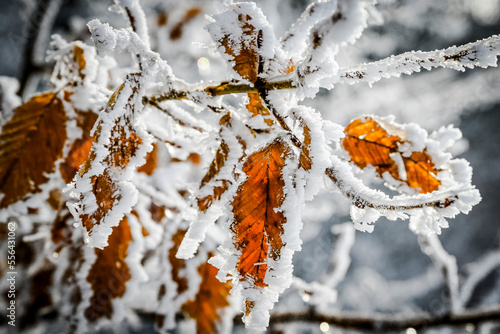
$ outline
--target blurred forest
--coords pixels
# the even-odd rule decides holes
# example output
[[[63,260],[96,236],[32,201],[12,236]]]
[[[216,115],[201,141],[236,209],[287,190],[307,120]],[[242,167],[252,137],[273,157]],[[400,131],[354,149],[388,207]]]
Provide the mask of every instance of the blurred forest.
[[[398,123],[415,122],[430,131],[452,124],[463,132],[463,140],[453,153],[468,160],[473,168],[473,183],[480,191],[483,200],[467,215],[458,215],[439,237],[446,251],[456,257],[459,273],[464,276],[476,270],[485,270],[485,277],[478,283],[466,305],[470,308],[499,307],[500,303],[500,114],[500,68],[476,69],[461,72],[445,69],[436,69],[398,78],[383,79],[375,84],[337,85],[332,91],[323,91],[315,98],[303,102],[322,113],[323,117],[344,126],[351,120],[365,114],[395,115]],[[355,232],[355,239],[350,252],[351,262],[345,278],[337,287],[338,297],[331,312],[338,310],[355,314],[391,313],[417,314],[423,312],[438,314],[447,311],[449,300],[443,288],[442,277],[431,258],[423,252],[414,233],[410,231],[406,221],[389,221],[383,218],[377,222],[373,233]],[[379,13],[372,18],[372,24],[357,43],[342,50],[337,59],[341,67],[375,60],[413,50],[427,51],[460,45],[500,33],[500,0],[379,0],[376,7]],[[92,45],[85,25],[90,19],[98,18],[117,27],[126,26],[120,15],[106,11],[113,1],[97,0],[0,0],[0,76],[16,78],[19,82],[19,95],[25,100],[36,92],[45,90],[53,65],[45,60],[51,34],[57,33],[69,41],[78,39]],[[148,20],[153,50],[159,52],[181,78],[189,82],[224,79],[224,63],[219,56],[200,46],[211,41],[202,27],[208,23],[204,16],[219,10],[218,1],[188,0],[142,0]],[[338,236],[330,232],[332,227],[350,221],[347,201],[340,196],[324,193],[307,205],[304,212],[303,249],[294,255],[294,275],[306,282],[317,280],[329,265],[331,251],[339,241]],[[308,4],[308,0],[256,0],[280,37]],[[371,329],[364,331],[332,326],[328,328],[309,323],[295,323],[292,328],[276,324],[272,329],[276,333],[380,333]],[[500,321],[455,327],[441,326],[418,330],[419,333],[500,333]],[[281,297],[273,312],[281,313],[307,309],[308,296],[290,288]],[[140,325],[115,328],[116,333],[153,333],[153,322],[150,315],[142,313]],[[202,11],[179,26],[174,25],[192,7],[199,7]],[[57,315],[49,314],[39,319],[33,318],[33,324],[25,329],[25,333],[41,333],[35,324]],[[12,81],[2,80],[3,90],[11,90],[17,86]],[[244,333],[245,328],[237,324],[233,332]],[[484,259],[489,256],[493,259],[485,265]],[[177,332],[184,332],[182,325]],[[103,329],[98,333],[109,333]],[[415,333],[408,329],[407,334]]]

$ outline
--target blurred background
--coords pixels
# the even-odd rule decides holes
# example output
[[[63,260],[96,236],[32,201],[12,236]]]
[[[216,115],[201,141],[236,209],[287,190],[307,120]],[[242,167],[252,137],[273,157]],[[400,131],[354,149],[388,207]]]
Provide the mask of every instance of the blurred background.
[[[464,277],[476,268],[472,265],[490,254],[500,253],[500,68],[475,69],[462,72],[445,69],[436,69],[398,78],[384,79],[370,87],[365,84],[337,86],[332,91],[322,91],[315,99],[303,101],[322,113],[323,117],[344,126],[352,119],[364,114],[395,115],[398,123],[416,122],[429,131],[452,124],[462,131],[464,138],[454,150],[454,155],[468,160],[474,169],[473,181],[484,199],[467,215],[461,215],[449,221],[450,227],[443,230],[440,238],[446,251],[456,257],[460,274]],[[443,312],[448,306],[449,300],[444,292],[441,275],[428,256],[422,252],[416,237],[409,229],[406,221],[388,221],[380,218],[373,233],[356,232],[351,252],[351,263],[346,277],[338,287],[338,298],[332,309],[366,312]],[[378,0],[378,15],[373,16],[369,28],[355,45],[344,48],[338,56],[339,65],[343,67],[380,59],[392,55],[414,50],[428,51],[471,42],[500,33],[500,0]],[[46,79],[50,76],[52,64],[45,61],[51,34],[56,33],[68,40],[79,39],[91,44],[85,23],[96,17],[117,27],[126,26],[121,16],[107,11],[112,1],[98,0],[0,0],[0,75],[16,78],[19,82],[19,95],[25,99],[37,91],[46,89]],[[152,45],[172,66],[176,75],[190,82],[224,79],[224,62],[211,50],[209,35],[202,29],[208,22],[204,15],[221,9],[219,1],[173,0],[144,0],[143,5],[149,18]],[[350,221],[347,200],[325,192],[307,206],[304,213],[303,250],[294,256],[295,275],[307,282],[315,281],[328,267],[337,237],[331,231],[332,226]],[[281,36],[310,2],[305,0],[258,0],[258,4],[274,27],[277,36]],[[500,267],[487,272],[485,279],[478,284],[467,306],[473,308],[500,304]],[[308,301],[291,290],[284,295],[277,309],[292,309]],[[446,333],[478,332],[481,328],[441,328],[434,331]],[[314,325],[299,325],[294,330],[301,333],[319,333],[323,330]],[[500,333],[500,328],[484,324],[484,332]],[[183,16],[195,6],[201,11],[189,19]],[[351,333],[345,330],[329,328],[330,333]],[[143,333],[152,328],[145,317]]]

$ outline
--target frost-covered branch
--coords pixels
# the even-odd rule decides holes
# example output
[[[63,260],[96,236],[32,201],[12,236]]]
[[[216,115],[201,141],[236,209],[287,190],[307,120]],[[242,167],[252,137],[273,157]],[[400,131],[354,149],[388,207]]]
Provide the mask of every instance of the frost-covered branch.
[[[455,313],[463,308],[459,298],[459,281],[457,264],[455,257],[446,252],[436,234],[431,234],[429,235],[420,235],[418,239],[422,251],[432,259],[437,269],[441,271],[444,280],[446,293],[448,296],[450,301],[451,311]]]
[[[427,52],[417,51],[412,51],[399,55],[390,57],[377,61],[339,70],[337,82],[353,84],[360,82],[366,82],[371,84],[383,78],[398,77],[402,74],[410,75],[415,72],[419,72],[423,68],[428,70],[439,67],[448,68],[460,71],[464,71],[468,68],[497,66],[497,56],[500,55],[500,35],[495,35],[485,39],[459,46],[454,46],[444,49]]]
[[[57,15],[63,3],[61,0],[39,0],[36,8],[33,12],[29,24],[31,25],[29,28],[32,33],[28,34],[27,36],[23,58],[23,62],[20,83],[20,92],[23,93],[31,76],[38,71],[42,69],[45,62],[45,53],[51,31]]]
[[[335,243],[335,247],[331,255],[328,270],[317,280],[333,289],[337,287],[340,282],[344,279],[351,263],[350,252],[355,240],[355,230],[350,222],[339,225],[334,225],[331,232],[338,235]]]
[[[374,83],[382,78],[399,77],[402,73],[407,74],[419,72],[421,68],[429,69],[440,67],[449,68],[462,71],[466,68],[496,66],[497,62],[497,57],[500,53],[500,35],[495,35],[485,39],[457,47],[455,46],[446,49],[427,52],[415,51],[389,57],[375,62],[339,69],[336,78],[332,79],[333,84],[340,83],[346,83],[353,84],[359,82]],[[265,81],[259,82],[254,85],[241,82],[230,82],[210,83],[206,85],[187,85],[184,90],[173,89],[161,95],[146,98],[150,100],[158,102],[170,100],[188,99],[190,95],[205,93],[211,97],[239,93],[256,93],[262,90],[294,89],[299,88],[291,74],[277,78],[272,78]]]
[[[460,303],[464,306],[466,305],[472,296],[474,291],[478,284],[482,281],[496,269],[500,266],[500,250],[495,250],[485,255],[475,262],[467,265],[466,270],[469,274],[464,282],[460,291]]]
[[[425,328],[444,326],[463,326],[467,324],[473,324],[475,325],[500,319],[500,305],[494,306],[494,308],[464,311],[453,315],[448,314],[434,315],[426,313],[413,315],[393,314],[383,314],[379,313],[362,315],[358,315],[351,313],[339,313],[335,315],[328,315],[315,312],[289,313],[277,314],[271,315],[270,324],[275,325],[283,323],[301,322],[318,323],[326,322],[332,326],[348,329],[369,330],[378,332],[395,331],[401,331],[410,328],[417,330]]]
[[[458,198],[459,193],[470,191],[472,189],[466,189],[455,191],[449,191],[439,192],[438,195],[422,195],[422,194],[411,196],[397,196],[393,197],[385,196],[381,193],[359,184],[355,186],[345,181],[350,179],[337,175],[340,173],[344,174],[346,171],[340,171],[332,167],[325,171],[326,175],[333,181],[344,196],[351,200],[354,205],[361,208],[372,208],[377,210],[404,211],[416,209],[421,209],[426,207],[441,208],[446,208],[455,202]],[[357,187],[362,187],[357,190],[354,189]]]
[[[246,83],[236,82],[209,83],[208,85],[197,85],[187,86],[185,90],[171,90],[164,94],[157,96],[145,98],[145,103],[149,103],[148,101],[160,102],[170,100],[180,100],[189,99],[189,96],[201,93],[204,93],[212,97],[231,94],[242,93],[257,93],[263,90],[269,90],[292,89],[297,88],[292,79],[287,78],[287,79],[279,81],[272,81],[257,83],[254,85]]]

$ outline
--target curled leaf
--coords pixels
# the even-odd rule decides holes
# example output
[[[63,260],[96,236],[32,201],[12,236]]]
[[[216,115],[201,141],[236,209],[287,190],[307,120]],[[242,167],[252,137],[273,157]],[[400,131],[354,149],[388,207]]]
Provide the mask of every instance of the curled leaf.
[[[438,190],[441,183],[436,176],[439,170],[435,169],[431,156],[425,150],[422,152],[412,152],[409,156],[400,152],[402,143],[408,142],[395,133],[397,130],[394,125],[391,129],[385,129],[379,122],[369,117],[358,119],[350,123],[345,129],[346,138],[343,141],[343,147],[349,154],[352,161],[360,168],[364,168],[368,165],[374,166],[380,176],[387,172],[396,180],[403,182],[422,193],[426,193]],[[401,158],[402,164],[392,158]]]
[[[208,29],[215,41],[224,51],[226,58],[232,62],[233,69],[243,78],[253,83],[257,81],[259,70],[259,45],[262,41],[262,31],[255,27],[252,15],[259,15],[253,10],[248,8],[248,5],[240,3],[235,5],[229,12],[220,14],[219,22],[209,25]]]

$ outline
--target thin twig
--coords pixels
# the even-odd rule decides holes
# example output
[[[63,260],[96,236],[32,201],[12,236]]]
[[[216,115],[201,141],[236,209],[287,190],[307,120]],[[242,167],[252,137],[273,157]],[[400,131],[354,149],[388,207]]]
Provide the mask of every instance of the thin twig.
[[[453,315],[447,314],[435,315],[426,313],[413,315],[375,313],[367,315],[357,315],[350,313],[341,313],[334,315],[327,315],[314,312],[286,313],[271,315],[270,324],[273,325],[284,323],[300,322],[319,323],[325,322],[333,326],[349,329],[368,330],[379,332],[404,330],[408,328],[412,328],[416,330],[427,328],[442,326],[461,326],[471,324],[475,325],[486,322],[493,321],[499,322],[500,316],[500,304],[494,308],[487,309],[469,310]]]
[[[326,169],[325,173],[335,184],[344,196],[351,200],[352,203],[358,207],[363,208],[371,208],[379,210],[404,211],[416,209],[420,209],[425,207],[444,208],[449,206],[456,200],[456,196],[445,196],[441,199],[432,201],[422,201],[421,203],[406,205],[394,205],[390,203],[395,201],[392,199],[384,200],[384,203],[374,203],[365,197],[360,193],[353,191],[350,187],[346,186],[345,182],[337,178],[335,169],[331,167]]]
[[[455,257],[446,252],[439,238],[436,234],[432,234],[428,235],[419,235],[418,240],[423,253],[430,257],[436,267],[441,273],[444,283],[444,290],[449,299],[450,311],[456,313],[462,309],[462,304],[460,303],[459,292],[459,286],[458,269]]]
[[[169,111],[168,110],[163,108],[154,100],[148,100],[147,98],[143,98],[143,102],[144,104],[148,104],[156,108],[164,113],[169,116],[180,125],[183,126],[187,126],[191,128],[200,132],[204,132],[204,129],[201,128],[191,124],[189,124],[174,115]]]

